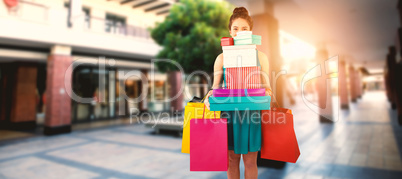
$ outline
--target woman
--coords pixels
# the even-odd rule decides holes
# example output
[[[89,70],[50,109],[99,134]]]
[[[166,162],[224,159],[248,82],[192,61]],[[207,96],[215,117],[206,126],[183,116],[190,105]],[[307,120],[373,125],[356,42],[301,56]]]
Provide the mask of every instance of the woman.
[[[245,168],[245,179],[257,178],[258,174],[257,163],[257,155],[261,148],[261,120],[260,111],[222,111],[222,118],[228,118],[228,139],[229,167],[227,173],[229,179],[235,179],[240,178],[240,172],[239,167],[241,156],[242,154]],[[253,22],[247,11],[244,7],[238,7],[234,9],[229,22],[229,32],[232,37],[236,36],[238,31],[252,31],[253,26]],[[261,67],[262,73],[267,75],[261,75],[263,85],[266,89],[266,95],[272,95],[272,94],[269,84],[269,79],[265,78],[269,73],[269,63],[266,55],[262,52],[258,52],[258,57]],[[214,72],[215,76],[212,88],[219,88],[219,85],[222,78],[223,64],[223,54],[220,54],[216,59],[214,65]],[[212,95],[212,90],[208,92],[205,103],[205,104],[209,110],[209,102],[208,98]]]

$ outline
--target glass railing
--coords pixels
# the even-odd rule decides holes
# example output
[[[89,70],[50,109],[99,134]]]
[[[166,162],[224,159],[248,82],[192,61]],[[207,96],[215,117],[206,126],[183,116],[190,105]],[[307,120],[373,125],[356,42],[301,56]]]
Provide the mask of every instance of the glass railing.
[[[43,24],[55,27],[66,28],[72,28],[82,29],[86,31],[109,34],[113,34],[139,38],[146,39],[151,39],[150,33],[144,25],[137,25],[113,23],[103,18],[95,17],[90,17],[83,13],[79,16],[75,16],[73,19],[72,26],[70,27],[68,24],[68,8],[58,9],[51,9],[46,5],[34,2],[20,0],[18,6],[9,10],[8,15],[10,17],[14,17],[23,21]]]
[[[102,31],[109,34],[113,34],[126,36],[137,37],[146,39],[150,39],[151,38],[150,33],[147,29],[147,28],[135,25],[130,25],[119,23],[114,23],[105,19],[94,17],[90,17],[89,20],[85,20],[84,25],[85,28],[90,30],[93,31]]]

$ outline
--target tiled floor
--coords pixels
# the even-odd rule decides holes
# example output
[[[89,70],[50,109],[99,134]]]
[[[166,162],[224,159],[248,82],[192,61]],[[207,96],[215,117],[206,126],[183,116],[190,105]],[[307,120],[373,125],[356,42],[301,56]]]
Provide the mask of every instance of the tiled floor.
[[[49,137],[39,136],[0,144],[0,178],[97,178],[203,178],[226,178],[226,172],[189,172],[189,155],[180,153],[181,139],[172,135],[159,135],[153,134],[153,129],[147,128],[140,124],[123,123],[118,127],[104,127],[94,130],[77,130],[70,134]],[[296,164],[289,163],[282,169],[259,167],[259,178],[402,178],[402,164],[401,160],[402,142],[402,128],[396,124],[396,112],[389,109],[384,92],[371,92],[366,94],[356,103],[350,105],[351,109],[339,111],[339,120],[332,124],[320,124],[316,114],[300,103],[292,108],[294,116],[295,129],[301,152],[300,158]]]

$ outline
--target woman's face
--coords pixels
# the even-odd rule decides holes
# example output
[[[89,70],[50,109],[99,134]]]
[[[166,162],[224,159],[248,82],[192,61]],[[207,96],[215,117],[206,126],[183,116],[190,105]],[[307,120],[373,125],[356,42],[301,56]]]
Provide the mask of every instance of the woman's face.
[[[245,19],[241,18],[239,18],[235,19],[232,23],[232,25],[230,31],[229,31],[231,36],[234,37],[237,35],[237,32],[244,31],[250,31],[250,27],[248,23]]]

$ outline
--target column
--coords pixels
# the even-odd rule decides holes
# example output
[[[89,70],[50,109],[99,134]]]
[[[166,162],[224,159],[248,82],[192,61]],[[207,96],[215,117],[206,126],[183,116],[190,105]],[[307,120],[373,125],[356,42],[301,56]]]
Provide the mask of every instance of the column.
[[[396,109],[396,82],[397,84],[396,75],[396,68],[395,70],[396,64],[396,50],[394,46],[390,46],[389,49],[389,51],[387,55],[387,63],[386,61],[387,67],[389,87],[390,100],[392,108],[392,109]]]
[[[402,74],[402,62],[398,62],[400,63],[396,64],[395,71],[395,75],[398,77],[396,81],[398,81],[395,85],[395,102],[398,115],[398,122],[401,127],[402,123],[402,82],[401,78]]]
[[[184,88],[182,92],[180,92],[180,90],[182,87],[182,75],[180,71],[171,71],[173,72],[168,72],[168,82],[170,85],[170,92],[169,96],[172,101],[171,102],[171,111],[173,112],[177,111],[181,111],[184,109],[183,105],[184,95],[183,97]],[[175,98],[172,98],[176,96],[177,95],[179,95]]]
[[[349,109],[349,103],[347,86],[346,71],[346,65],[345,61],[341,60],[339,64],[338,81],[339,79],[338,83],[340,100],[340,105],[341,109]]]
[[[397,7],[399,15],[400,20],[400,24],[402,24],[402,0],[398,0]]]
[[[263,3],[264,9],[265,9],[263,13],[252,15],[252,18],[255,25],[252,30],[254,34],[262,35],[262,45],[257,46],[258,50],[266,54],[268,58],[270,67],[269,78],[270,76],[270,84],[272,88],[273,92],[275,96],[278,101],[279,106],[283,107],[284,103],[285,93],[286,88],[285,84],[285,78],[280,74],[282,67],[282,60],[280,56],[279,37],[279,25],[278,20],[274,17],[273,12],[273,3],[266,0]]]
[[[12,94],[12,100],[11,104],[12,104],[10,117],[11,127],[18,129],[32,129],[36,127],[36,102],[38,97],[36,93],[37,69],[35,66],[25,65],[18,65],[15,75],[15,84],[14,91]]]
[[[71,51],[71,47],[65,46],[56,45],[51,48],[51,52],[48,58],[47,65],[47,73],[46,96],[46,111],[44,133],[46,135],[51,135],[63,133],[67,133],[71,131],[71,99],[68,94],[66,90],[72,90],[65,88],[65,81],[71,84],[71,79],[72,71],[67,69],[72,63]]]
[[[317,50],[316,55],[316,60],[321,66],[321,76],[317,78],[316,83],[316,87],[318,94],[318,104],[320,116],[319,115],[320,122],[327,122],[331,123],[334,121],[331,121],[333,114],[332,105],[331,84],[331,78],[326,74],[330,74],[330,72],[326,70],[329,69],[325,61],[328,59],[328,51],[324,48],[326,47],[322,47],[322,48]]]
[[[402,63],[400,59],[399,62],[396,66],[396,73],[395,75],[400,78],[398,78],[399,83],[398,81],[395,85],[396,89],[396,102],[398,113],[398,119],[399,125],[402,125],[402,81],[400,77],[401,77],[402,73]],[[396,41],[398,45],[396,50],[397,50],[400,52],[402,52],[402,46],[401,48],[402,40],[402,29],[400,28],[398,28],[397,33],[397,37]],[[399,14],[400,22],[400,26],[402,23],[402,0],[399,0],[397,5]],[[402,55],[402,53],[399,53],[400,56],[395,57],[401,59]]]
[[[360,69],[359,69],[357,70],[356,71],[356,80],[357,78],[356,82],[357,88],[356,86],[357,94],[357,98],[361,99],[362,95],[362,74]]]
[[[357,100],[357,97],[355,81],[356,80],[355,77],[356,75],[354,67],[351,65],[349,65],[349,88],[351,96],[351,100],[354,104]]]
[[[139,104],[139,110],[141,113],[149,111],[148,110],[148,103],[147,99],[148,93],[149,84],[148,85],[143,84],[142,81],[147,81],[149,83],[148,76],[148,71],[146,70],[141,70],[141,73],[145,76],[142,76],[147,78],[143,79],[142,78],[139,88],[140,95],[143,95],[144,97],[144,98]]]

